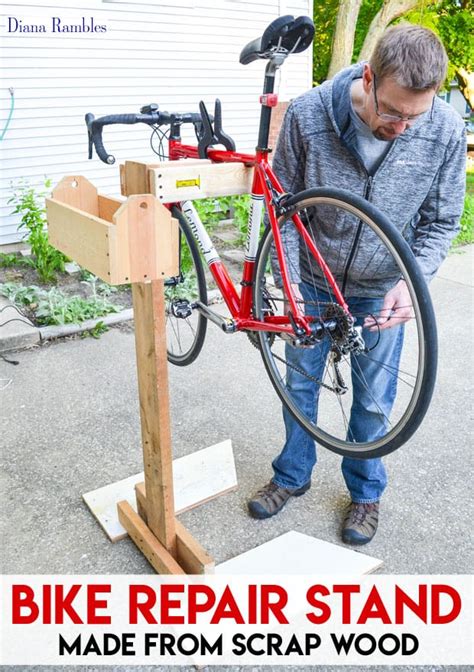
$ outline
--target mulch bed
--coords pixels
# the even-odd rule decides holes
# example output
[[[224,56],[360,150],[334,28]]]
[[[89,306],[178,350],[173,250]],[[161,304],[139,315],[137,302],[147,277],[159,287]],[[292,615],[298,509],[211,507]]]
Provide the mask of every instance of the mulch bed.
[[[72,273],[58,273],[55,283],[42,283],[33,267],[21,265],[22,255],[18,253],[19,265],[4,267],[0,266],[0,284],[13,282],[25,286],[35,285],[42,289],[47,291],[54,287],[59,288],[66,296],[78,296],[85,298],[92,296],[90,283],[84,281],[80,272]],[[121,309],[127,309],[132,307],[132,292],[130,284],[116,287],[114,292],[107,298],[110,302],[121,307]],[[234,282],[238,284],[240,282],[242,269],[240,265],[225,260],[225,264]],[[35,326],[39,326],[33,310],[22,305],[21,310]],[[211,237],[219,252],[234,247],[213,236]],[[215,283],[207,270],[206,275],[208,290],[215,287]],[[103,281],[98,280],[98,285]]]
[[[26,267],[19,265],[5,268],[0,266],[0,284],[13,282],[25,286],[30,286],[34,285],[43,290],[47,291],[54,287],[58,288],[67,296],[79,296],[83,298],[89,298],[92,294],[90,283],[82,280],[80,271],[72,274],[66,273],[58,273],[56,282],[52,283],[43,283],[41,282],[35,269],[31,267]],[[132,307],[132,292],[130,286],[120,286],[107,298],[110,302],[124,309]],[[35,318],[34,311],[23,305],[20,310],[37,326],[39,326]],[[97,283],[102,283],[99,279]]]

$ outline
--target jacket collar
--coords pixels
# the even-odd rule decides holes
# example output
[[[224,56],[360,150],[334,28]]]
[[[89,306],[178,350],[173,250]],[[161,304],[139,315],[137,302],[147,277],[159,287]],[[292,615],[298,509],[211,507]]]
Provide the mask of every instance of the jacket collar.
[[[362,77],[364,63],[362,62],[344,69],[335,76],[332,83],[332,107],[336,128],[343,142],[348,139],[348,135],[354,134],[351,123],[350,112],[351,88],[353,81]]]
[[[337,74],[332,81],[332,90],[331,105],[332,109],[333,123],[342,143],[360,163],[363,163],[361,158],[357,150],[356,131],[350,115],[351,95],[351,87],[354,80],[362,77],[365,61],[344,69]]]

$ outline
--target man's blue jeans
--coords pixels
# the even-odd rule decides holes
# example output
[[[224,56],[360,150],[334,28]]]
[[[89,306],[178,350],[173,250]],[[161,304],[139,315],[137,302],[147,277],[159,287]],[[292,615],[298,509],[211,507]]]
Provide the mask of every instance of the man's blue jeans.
[[[353,399],[347,436],[356,441],[372,441],[386,431],[387,422],[396,396],[397,386],[397,376],[393,373],[398,369],[403,343],[404,330],[403,325],[378,332],[363,331],[363,336],[368,348],[374,347],[380,337],[372,358],[361,355],[357,357],[357,375],[352,376]],[[274,476],[273,481],[278,485],[289,488],[300,488],[309,481],[317,459],[315,442],[284,407],[283,414],[286,431],[286,441],[281,453],[273,462]],[[342,461],[342,472],[353,503],[371,503],[379,500],[387,484],[387,478],[385,468],[380,458],[365,459],[344,457]],[[319,380],[323,375],[329,346],[319,345],[311,349],[286,345],[286,360]],[[287,371],[287,385],[293,397],[308,416],[316,418],[318,398],[320,387],[288,366]],[[352,316],[357,316],[356,325],[361,324],[366,315],[379,314],[384,298],[356,298],[347,300]],[[305,301],[330,301],[329,296],[307,284],[301,283],[300,288]],[[306,314],[318,314],[317,306],[311,305],[306,308]],[[385,362],[385,366],[380,366],[379,361]]]

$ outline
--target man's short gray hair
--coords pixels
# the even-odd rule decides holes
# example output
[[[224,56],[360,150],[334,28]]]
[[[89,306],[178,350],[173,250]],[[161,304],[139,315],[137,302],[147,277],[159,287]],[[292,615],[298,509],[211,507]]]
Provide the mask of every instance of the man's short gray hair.
[[[416,25],[408,24],[401,24],[387,29],[377,43],[369,60],[370,66],[379,80],[385,77],[390,77],[400,86],[414,90],[439,89],[446,77],[448,59],[443,44],[433,31]]]

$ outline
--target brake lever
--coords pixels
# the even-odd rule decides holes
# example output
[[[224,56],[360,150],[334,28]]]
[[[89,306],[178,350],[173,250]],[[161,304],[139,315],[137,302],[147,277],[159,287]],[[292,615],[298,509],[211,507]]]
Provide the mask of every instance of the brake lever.
[[[93,157],[93,144],[92,133],[90,128],[90,124],[95,118],[95,117],[92,113],[88,113],[85,115],[85,119],[88,133],[88,158],[90,161]]]
[[[196,122],[193,124],[196,137],[198,141],[201,139],[203,131],[203,127],[201,122]]]

